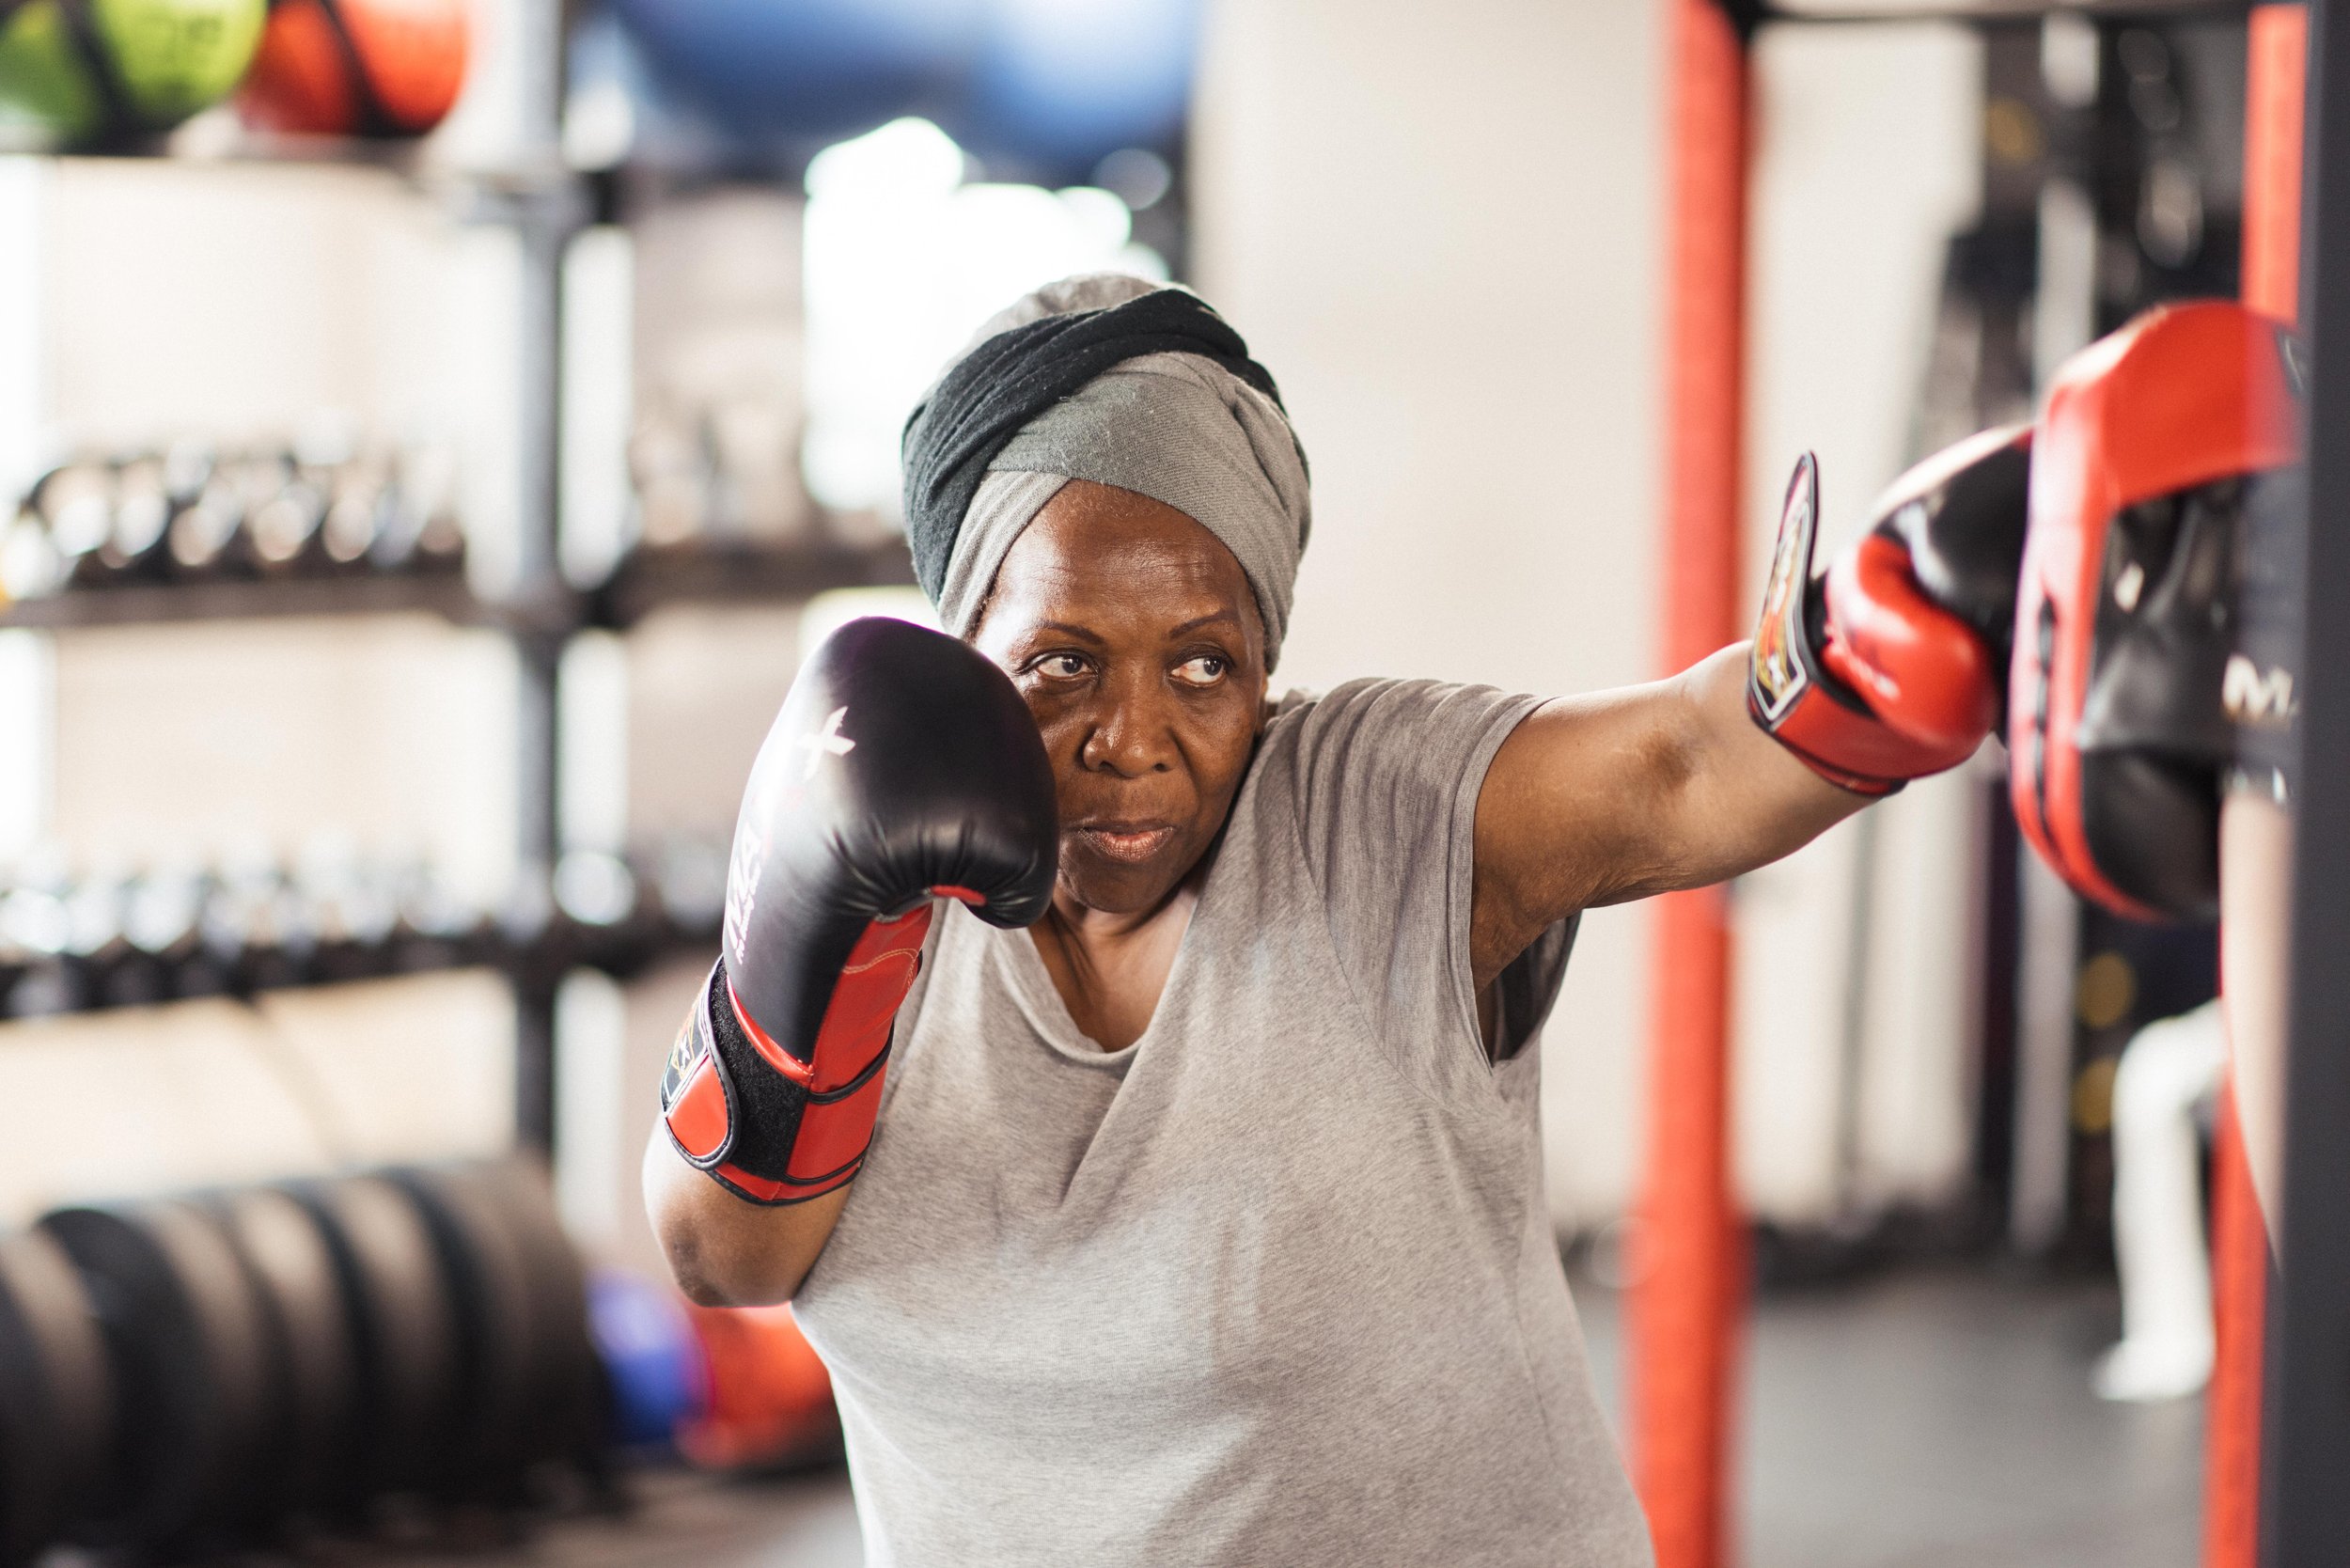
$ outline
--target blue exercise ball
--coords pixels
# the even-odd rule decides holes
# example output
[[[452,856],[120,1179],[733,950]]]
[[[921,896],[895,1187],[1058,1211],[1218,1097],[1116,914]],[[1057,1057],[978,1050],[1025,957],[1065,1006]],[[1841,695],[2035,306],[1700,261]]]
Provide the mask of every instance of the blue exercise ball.
[[[1125,147],[1168,149],[1180,135],[1190,103],[1200,23],[1198,0],[987,0],[985,25],[963,91],[942,123],[960,142],[986,161],[1007,160],[1017,169],[1052,184],[1086,179],[1102,157]]]
[[[591,1337],[607,1373],[611,1441],[622,1450],[666,1449],[681,1426],[703,1415],[709,1401],[709,1371],[700,1344],[685,1313],[669,1291],[638,1278],[615,1271],[599,1271],[589,1278],[588,1290]]]
[[[901,115],[924,112],[948,97],[977,45],[983,0],[614,0],[614,11],[663,86],[730,134],[751,141],[815,145],[858,133]]]

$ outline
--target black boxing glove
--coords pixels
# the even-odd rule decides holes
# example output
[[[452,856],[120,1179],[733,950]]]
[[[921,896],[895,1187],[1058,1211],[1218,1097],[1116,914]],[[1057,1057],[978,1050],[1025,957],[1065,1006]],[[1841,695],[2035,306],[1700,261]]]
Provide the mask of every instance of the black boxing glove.
[[[959,640],[893,619],[862,619],[834,633],[802,668],[755,763],[737,823],[729,867],[721,958],[672,1052],[662,1092],[666,1127],[682,1156],[740,1197],[760,1205],[805,1201],[852,1181],[871,1139],[894,1018],[916,976],[935,898],[955,899],[997,927],[1025,927],[1046,912],[1057,873],[1058,826],[1055,785],[1035,723],[1009,678]]]
[[[2219,792],[2240,741],[2229,706],[2261,701],[2235,658],[2247,519],[2289,506],[2298,423],[2285,333],[2276,324],[2229,301],[2155,307],[2075,357],[2056,376],[2041,419],[2010,694],[2011,796],[2025,837],[2073,888],[2119,914],[2142,920],[2207,917],[2217,906]]]
[[[1754,721],[1827,780],[1865,795],[1889,794],[1906,780],[1964,762],[1998,723],[2025,524],[2031,432],[2020,425],[1983,432],[1922,462],[1896,480],[1873,506],[1871,523],[1817,579],[1810,573],[1818,510],[1816,467],[1807,453],[1791,483],[1762,614],[1749,656],[1748,708]]]

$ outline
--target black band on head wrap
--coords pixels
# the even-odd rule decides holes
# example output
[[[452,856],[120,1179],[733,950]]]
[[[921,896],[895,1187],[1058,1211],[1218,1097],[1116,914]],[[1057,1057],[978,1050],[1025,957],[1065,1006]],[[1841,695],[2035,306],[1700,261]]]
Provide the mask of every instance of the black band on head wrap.
[[[901,442],[907,531],[917,580],[934,603],[941,593],[958,532],[991,463],[1027,423],[1120,363],[1148,354],[1177,351],[1212,360],[1279,404],[1279,394],[1271,375],[1249,355],[1245,341],[1211,306],[1185,290],[1166,287],[1107,308],[1047,316],[987,337],[949,369],[908,419]]]

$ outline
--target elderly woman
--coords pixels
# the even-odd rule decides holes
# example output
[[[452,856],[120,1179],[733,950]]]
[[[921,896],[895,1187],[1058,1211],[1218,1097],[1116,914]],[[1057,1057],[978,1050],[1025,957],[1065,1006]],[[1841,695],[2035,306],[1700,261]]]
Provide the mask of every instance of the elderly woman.
[[[737,842],[725,959],[680,1043],[646,1174],[650,1208],[683,1288],[712,1304],[789,1300],[832,1372],[872,1563],[1635,1564],[1650,1560],[1645,1526],[1593,1393],[1542,1192],[1535,1035],[1558,991],[1581,909],[1723,879],[1791,852],[1899,779],[1956,760],[1905,737],[1821,665],[1836,650],[1814,594],[1794,591],[1751,715],[1743,648],[1646,688],[1565,700],[1393,679],[1269,698],[1310,518],[1307,466],[1271,379],[1223,321],[1188,292],[1101,276],[1048,287],[989,323],[908,425],[908,517],[917,574],[957,643],[910,628],[842,634],[804,677],[755,774]],[[1930,631],[1974,642],[1931,604],[1899,602]],[[1778,596],[1809,574],[1808,514]]]

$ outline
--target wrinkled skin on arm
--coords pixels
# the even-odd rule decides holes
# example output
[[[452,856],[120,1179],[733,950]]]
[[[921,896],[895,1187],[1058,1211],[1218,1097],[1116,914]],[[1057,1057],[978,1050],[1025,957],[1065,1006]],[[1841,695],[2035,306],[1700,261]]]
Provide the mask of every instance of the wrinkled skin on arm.
[[[1827,783],[1754,725],[1746,708],[1747,648],[1739,643],[1660,682],[1546,703],[1519,726],[1496,754],[1479,796],[1470,948],[1476,983],[1483,989],[1548,925],[1582,909],[1721,882],[1786,855],[1868,804],[1864,798]]]

